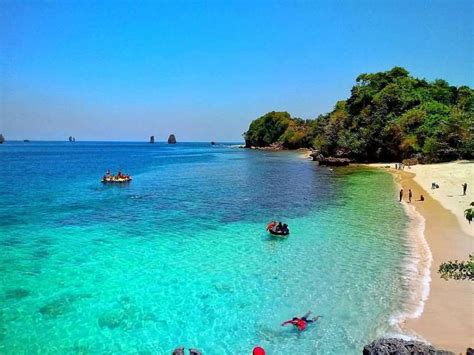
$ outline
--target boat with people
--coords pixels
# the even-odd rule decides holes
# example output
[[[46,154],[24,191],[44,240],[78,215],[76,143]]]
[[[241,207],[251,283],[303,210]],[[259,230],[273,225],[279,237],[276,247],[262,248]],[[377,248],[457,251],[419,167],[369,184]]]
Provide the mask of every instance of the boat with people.
[[[285,237],[286,238],[290,233],[289,229],[287,225],[277,221],[271,221],[267,226],[267,230],[270,234],[281,237]]]
[[[107,170],[104,176],[102,177],[101,182],[104,183],[124,183],[129,182],[133,179],[130,175],[126,174],[124,174],[120,171],[118,171],[117,175],[110,174],[110,170]]]

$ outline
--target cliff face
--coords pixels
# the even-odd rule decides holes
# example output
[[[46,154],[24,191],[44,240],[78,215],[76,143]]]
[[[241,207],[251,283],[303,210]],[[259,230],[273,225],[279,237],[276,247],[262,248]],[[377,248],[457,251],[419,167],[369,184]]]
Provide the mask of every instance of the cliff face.
[[[168,139],[168,144],[176,144],[176,138],[174,134],[171,134]]]

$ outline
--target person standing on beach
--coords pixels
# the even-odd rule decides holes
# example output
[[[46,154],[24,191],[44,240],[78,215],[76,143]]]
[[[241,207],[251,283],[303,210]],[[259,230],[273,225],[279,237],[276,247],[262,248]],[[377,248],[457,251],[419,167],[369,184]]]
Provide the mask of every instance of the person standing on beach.
[[[466,195],[467,187],[467,183],[463,183],[465,184],[462,184],[463,190],[463,195],[465,196]]]
[[[412,201],[412,191],[413,190],[409,189],[408,197],[409,199],[409,203],[413,202]]]
[[[402,202],[403,196],[403,189],[400,189],[399,196],[399,201]]]

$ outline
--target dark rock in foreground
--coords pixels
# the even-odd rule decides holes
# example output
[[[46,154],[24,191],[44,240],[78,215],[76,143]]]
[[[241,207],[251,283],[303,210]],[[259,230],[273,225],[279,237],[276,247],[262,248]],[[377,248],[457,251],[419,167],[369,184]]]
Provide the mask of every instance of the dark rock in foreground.
[[[381,338],[365,346],[363,350],[363,355],[409,355],[414,354],[426,355],[430,354],[437,355],[454,355],[454,353],[448,351],[438,350],[432,346],[418,341],[410,340],[405,340],[393,338],[386,338],[388,339]]]
[[[313,158],[313,161],[318,161],[319,165],[332,166],[347,166],[351,162],[349,158],[324,157],[323,155],[316,152],[309,155]]]
[[[171,134],[168,139],[168,144],[176,144],[176,139],[174,134]]]

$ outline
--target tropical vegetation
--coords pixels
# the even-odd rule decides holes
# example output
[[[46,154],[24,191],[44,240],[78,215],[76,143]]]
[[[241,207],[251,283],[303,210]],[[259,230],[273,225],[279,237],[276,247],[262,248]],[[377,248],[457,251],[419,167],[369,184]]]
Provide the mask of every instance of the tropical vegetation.
[[[448,280],[448,279],[461,280],[469,280],[474,281],[474,256],[469,254],[469,261],[460,261],[456,260],[454,261],[449,261],[441,264],[438,271],[443,279]]]
[[[287,112],[270,112],[254,120],[244,134],[246,146],[264,147],[277,143],[288,150],[303,147],[316,149],[326,156],[348,157],[357,161],[391,161],[414,157],[422,158],[428,161],[446,161],[461,158],[472,159],[474,154],[474,90],[466,86],[455,87],[442,80],[429,81],[412,77],[405,68],[395,67],[389,71],[359,75],[348,99],[337,102],[332,112],[319,116],[315,119],[309,120],[294,118]]]
[[[464,215],[467,220],[469,223],[470,224],[474,218],[474,208],[469,208],[464,211]]]

